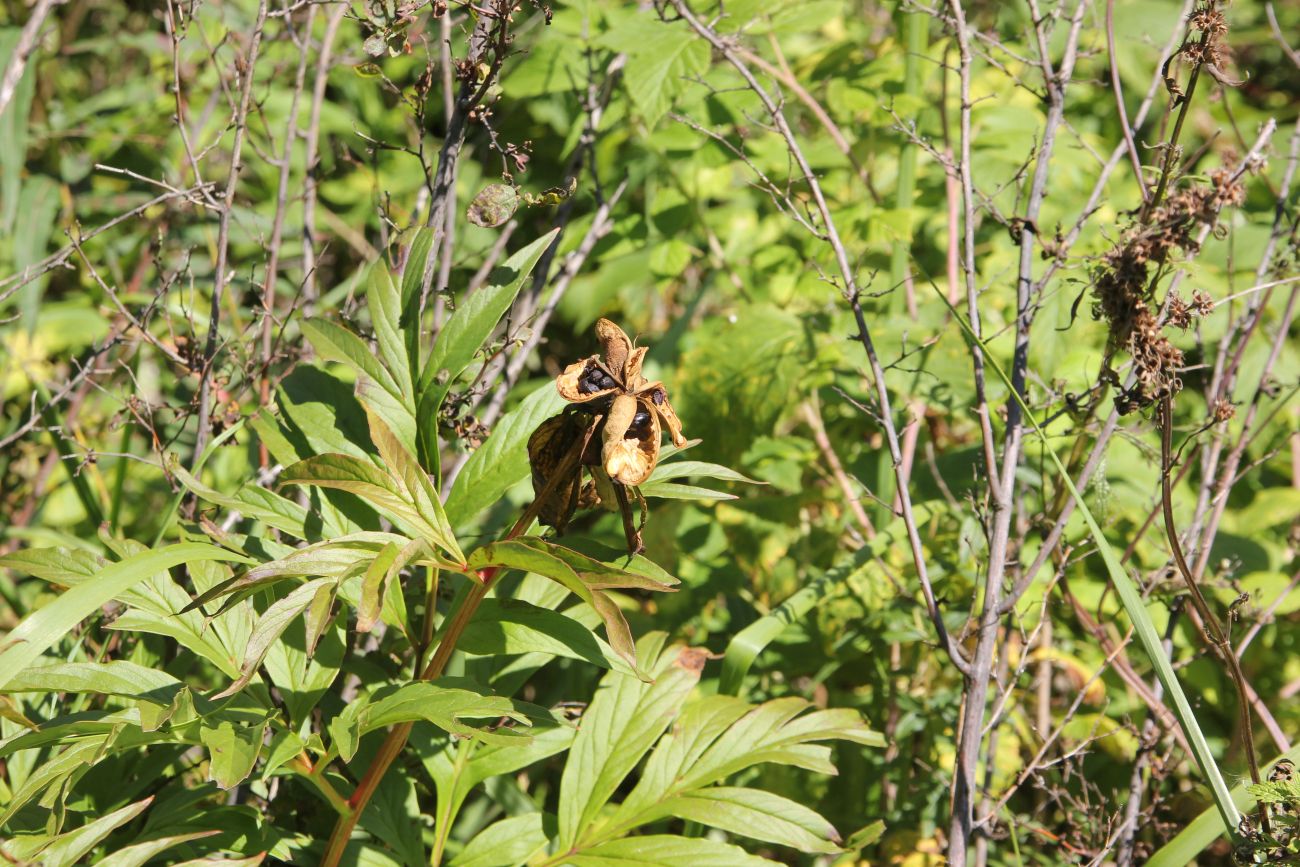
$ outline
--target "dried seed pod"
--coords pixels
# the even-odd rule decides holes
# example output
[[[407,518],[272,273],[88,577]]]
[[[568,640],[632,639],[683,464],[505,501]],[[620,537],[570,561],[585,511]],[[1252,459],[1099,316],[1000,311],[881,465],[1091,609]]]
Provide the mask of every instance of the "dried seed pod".
[[[674,445],[679,448],[685,447],[687,441],[682,432],[682,426],[680,421],[667,397],[666,391],[659,383],[655,383],[644,393],[649,399],[649,404],[662,421]]]
[[[538,509],[541,522],[562,531],[576,510],[601,504],[622,512],[630,551],[641,550],[640,531],[632,526],[628,492],[642,504],[644,524],[644,498],[634,489],[649,478],[658,463],[664,426],[677,447],[687,444],[663,383],[647,382],[642,372],[647,348],[634,346],[624,331],[610,320],[600,318],[595,325],[602,352],[567,366],[555,381],[558,392],[570,405],[564,413],[542,423],[531,437],[528,446],[534,489],[540,501]],[[564,464],[581,438],[588,443],[576,463]],[[583,483],[584,472],[589,469],[593,480]]]
[[[535,495],[543,499],[537,516],[543,525],[555,527],[561,534],[577,508],[590,508],[598,503],[598,494],[591,484],[583,486],[582,460],[575,462],[566,471],[563,465],[566,457],[587,434],[594,420],[568,411],[544,421],[530,437],[527,446]],[[560,471],[565,471],[565,477],[551,482]]]
[[[598,338],[602,346],[604,359],[609,370],[619,378],[623,377],[627,362],[632,352],[632,343],[626,334],[619,326],[607,319],[601,318],[596,322],[596,330]]]
[[[657,464],[660,447],[660,428],[657,416],[646,410],[643,415],[644,421],[639,429],[634,423],[643,407],[643,403],[631,395],[619,395],[614,399],[603,433],[602,465],[612,480],[627,486],[640,485],[648,478]]]

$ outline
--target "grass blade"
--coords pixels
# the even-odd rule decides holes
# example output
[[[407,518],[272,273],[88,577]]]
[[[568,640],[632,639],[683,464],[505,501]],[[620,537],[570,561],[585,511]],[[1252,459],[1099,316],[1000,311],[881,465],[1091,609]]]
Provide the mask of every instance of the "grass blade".
[[[968,341],[982,350],[987,364],[1005,384],[1030,425],[1042,441],[1043,449],[1074,501],[1102,558],[1109,576],[1142,646],[1153,664],[1157,678],[1172,701],[1174,714],[1191,747],[1194,760],[1209,784],[1216,806],[1229,833],[1235,836],[1241,817],[1187,698],[1163,649],[1160,636],[1146,609],[1139,590],[1122,565],[1062,462],[1051,447],[1046,434],[1029,408],[1012,385],[1011,380],[953,305],[935,286],[935,291],[961,327]]]

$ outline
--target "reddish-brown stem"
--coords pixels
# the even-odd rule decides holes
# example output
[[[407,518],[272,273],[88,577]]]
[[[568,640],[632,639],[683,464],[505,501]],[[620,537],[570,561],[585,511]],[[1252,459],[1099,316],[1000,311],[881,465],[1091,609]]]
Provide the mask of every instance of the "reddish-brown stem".
[[[370,765],[347,801],[348,810],[340,815],[333,830],[321,863],[325,867],[336,867],[367,804],[390,767],[404,748],[414,724],[408,721],[390,729]],[[477,571],[478,578],[447,622],[432,658],[418,679],[432,682],[443,674],[461,635],[485,597],[499,571],[498,566],[489,566]],[[585,437],[575,442],[543,489],[502,539],[510,540],[522,535],[530,527],[545,501],[564,478],[578,467],[578,462],[601,418],[596,416]]]

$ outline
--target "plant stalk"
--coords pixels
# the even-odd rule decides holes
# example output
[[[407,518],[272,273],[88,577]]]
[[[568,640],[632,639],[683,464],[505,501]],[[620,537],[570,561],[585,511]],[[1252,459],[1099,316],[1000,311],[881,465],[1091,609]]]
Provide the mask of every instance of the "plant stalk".
[[[341,813],[334,827],[321,863],[322,867],[336,867],[364,810],[389,768],[403,750],[414,724],[408,721],[390,729],[370,765],[347,801],[347,810]],[[499,571],[499,567],[488,566],[478,572],[479,581],[471,585],[469,592],[447,622],[432,658],[416,680],[434,681],[442,675],[454,651],[461,635],[485,597]],[[585,436],[575,442],[543,489],[501,540],[508,541],[524,534],[536,518],[545,500],[558,486],[561,480],[580,467],[580,459],[602,417],[596,415]]]

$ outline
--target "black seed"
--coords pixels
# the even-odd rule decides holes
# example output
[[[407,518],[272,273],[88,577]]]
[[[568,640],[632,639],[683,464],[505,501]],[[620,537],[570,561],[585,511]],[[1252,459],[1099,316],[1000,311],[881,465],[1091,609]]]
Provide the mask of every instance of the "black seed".
[[[634,428],[640,428],[650,424],[650,415],[649,410],[641,409],[636,412],[633,419],[632,426]]]
[[[662,405],[665,399],[664,391],[656,389],[652,394],[652,399],[655,405]]]

